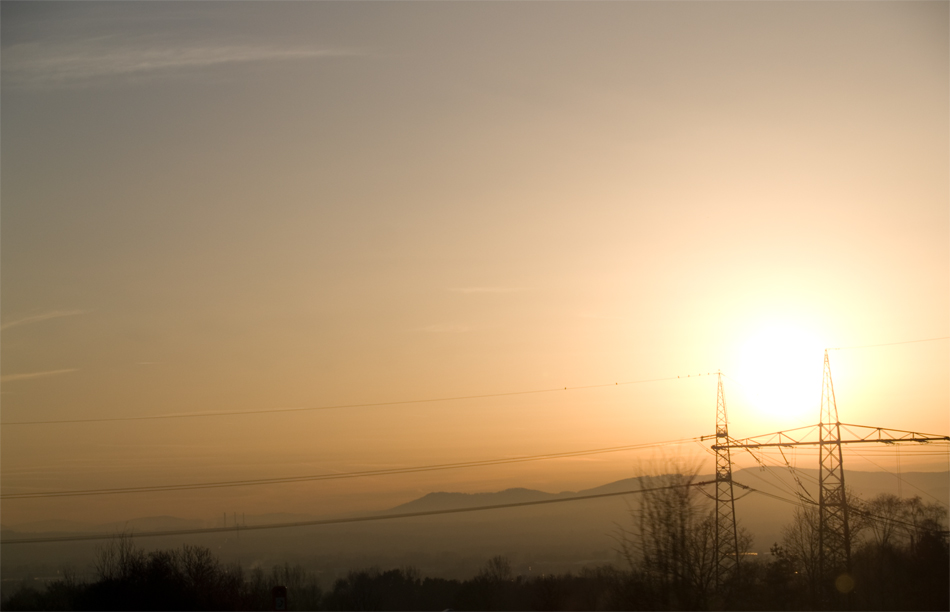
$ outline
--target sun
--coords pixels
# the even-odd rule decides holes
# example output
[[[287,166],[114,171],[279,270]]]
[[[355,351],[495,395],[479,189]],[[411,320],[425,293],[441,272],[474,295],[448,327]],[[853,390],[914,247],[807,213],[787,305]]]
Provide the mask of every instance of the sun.
[[[761,326],[741,348],[740,370],[741,382],[753,406],[764,415],[792,425],[818,422],[820,403],[823,347],[818,337],[806,329],[787,323],[773,323]]]

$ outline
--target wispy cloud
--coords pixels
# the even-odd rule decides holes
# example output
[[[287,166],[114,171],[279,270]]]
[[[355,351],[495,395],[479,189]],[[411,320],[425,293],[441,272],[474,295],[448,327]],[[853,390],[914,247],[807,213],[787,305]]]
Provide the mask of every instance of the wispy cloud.
[[[417,331],[435,333],[460,333],[470,331],[470,327],[464,325],[448,324],[434,324],[420,328],[414,331]]]
[[[197,45],[140,46],[127,43],[117,44],[107,38],[73,42],[67,45],[53,45],[35,42],[15,44],[4,48],[3,74],[6,85],[64,86],[101,78],[155,75],[220,66],[229,64],[361,55],[366,54],[356,50],[298,47],[213,44]]]
[[[450,288],[449,291],[467,294],[503,293],[512,293],[516,292],[529,291],[531,288],[521,287],[474,287]]]
[[[63,317],[79,315],[88,312],[83,310],[58,310],[29,316],[5,323],[0,326],[0,330],[5,330],[12,327]]]
[[[79,370],[76,368],[71,368],[67,369],[63,369],[37,372],[16,374],[0,376],[0,382],[5,383],[20,380],[38,378],[74,372]]]

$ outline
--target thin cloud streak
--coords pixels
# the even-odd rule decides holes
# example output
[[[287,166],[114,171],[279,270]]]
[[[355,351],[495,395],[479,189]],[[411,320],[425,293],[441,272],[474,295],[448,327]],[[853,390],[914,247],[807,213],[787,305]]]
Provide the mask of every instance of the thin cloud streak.
[[[0,331],[5,330],[11,327],[43,321],[56,318],[79,315],[88,312],[83,310],[58,310],[36,315],[29,316],[0,325]]]
[[[67,369],[63,369],[30,373],[12,374],[13,375],[0,376],[0,382],[5,383],[21,380],[45,377],[78,371],[78,368],[71,368]]]
[[[105,45],[100,42],[85,41],[71,46],[61,45],[51,47],[47,44],[27,43],[16,44],[4,49],[5,60],[3,70],[5,79],[21,85],[63,86],[99,78],[103,78],[166,73],[183,70],[207,68],[224,65],[265,61],[295,60],[328,57],[361,56],[366,52],[342,49],[320,49],[301,47],[284,47],[237,45],[163,46],[144,48],[128,45]]]

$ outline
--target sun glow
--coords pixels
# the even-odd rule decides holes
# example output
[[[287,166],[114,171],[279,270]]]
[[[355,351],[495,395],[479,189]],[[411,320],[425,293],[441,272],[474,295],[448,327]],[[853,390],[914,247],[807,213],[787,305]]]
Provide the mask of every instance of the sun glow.
[[[790,425],[817,422],[819,415],[823,348],[819,339],[808,331],[788,324],[770,324],[761,327],[744,345],[741,352],[740,368],[741,382],[751,404],[764,415],[786,422]]]

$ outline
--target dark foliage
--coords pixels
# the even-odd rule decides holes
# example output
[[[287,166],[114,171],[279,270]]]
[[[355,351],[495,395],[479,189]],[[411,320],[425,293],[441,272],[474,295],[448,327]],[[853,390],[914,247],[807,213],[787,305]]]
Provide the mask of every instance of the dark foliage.
[[[833,601],[820,600],[816,561],[817,523],[813,512],[803,510],[787,528],[782,543],[773,545],[769,559],[743,563],[735,582],[718,591],[711,586],[707,569],[708,524],[686,498],[651,499],[682,515],[678,518],[664,514],[646,515],[654,524],[640,522],[639,540],[627,542],[629,568],[622,570],[611,566],[585,569],[578,574],[527,577],[515,575],[506,557],[493,557],[475,577],[466,581],[424,578],[412,569],[371,569],[352,572],[323,593],[314,575],[299,566],[280,565],[267,572],[222,565],[208,549],[188,546],[173,550],[146,552],[135,548],[129,538],[120,538],[98,551],[94,564],[96,580],[86,584],[68,576],[40,590],[24,586],[1,603],[3,610],[272,610],[272,586],[286,586],[289,610],[626,610],[697,609],[778,610],[854,609],[871,610],[950,610],[950,545],[943,527],[944,509],[918,500],[882,496],[856,506],[855,532],[865,535],[852,541],[854,591]]]

